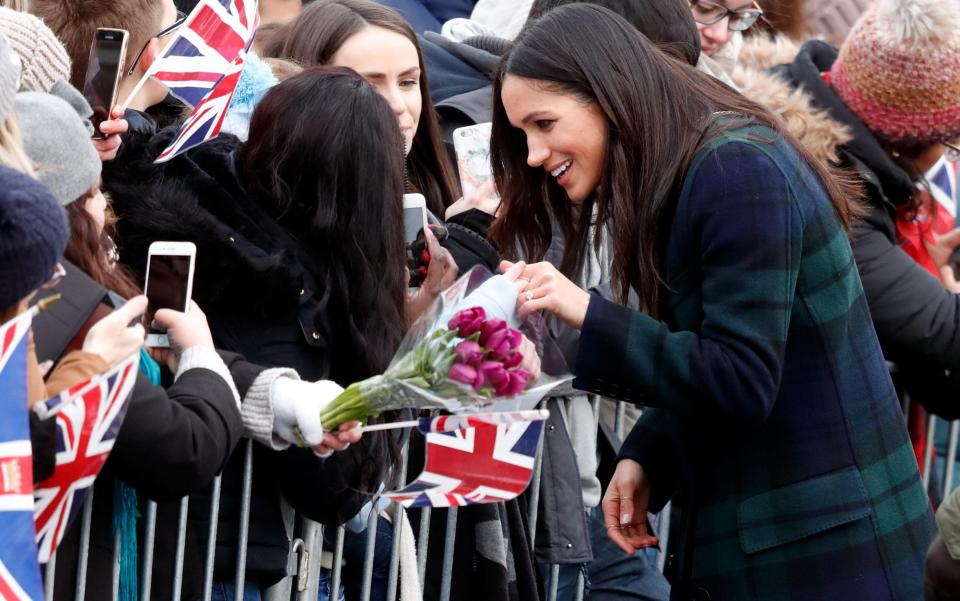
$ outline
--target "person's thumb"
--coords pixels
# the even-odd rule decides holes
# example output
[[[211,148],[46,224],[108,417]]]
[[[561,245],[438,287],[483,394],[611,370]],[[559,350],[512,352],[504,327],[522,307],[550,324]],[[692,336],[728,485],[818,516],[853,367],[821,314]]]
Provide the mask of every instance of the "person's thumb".
[[[115,311],[116,318],[126,324],[138,319],[143,314],[147,307],[148,302],[147,297],[142,294],[131,299]]]
[[[500,262],[500,269],[508,280],[512,282],[517,280],[523,272],[526,267],[525,262],[521,261],[514,263],[505,260]]]
[[[632,497],[622,495],[620,502],[620,525],[625,526],[633,524],[634,512],[634,503]]]

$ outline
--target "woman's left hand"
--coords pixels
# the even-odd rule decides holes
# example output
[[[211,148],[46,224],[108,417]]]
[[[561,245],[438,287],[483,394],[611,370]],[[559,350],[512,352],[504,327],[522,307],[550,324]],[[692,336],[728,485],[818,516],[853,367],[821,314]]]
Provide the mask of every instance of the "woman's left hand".
[[[590,295],[568,279],[551,264],[547,262],[526,265],[518,280],[526,280],[526,284],[521,289],[518,299],[518,315],[522,319],[540,310],[545,310],[554,314],[569,326],[578,330],[582,327],[590,300]],[[500,266],[502,272],[507,272],[515,265],[511,262],[503,261]]]

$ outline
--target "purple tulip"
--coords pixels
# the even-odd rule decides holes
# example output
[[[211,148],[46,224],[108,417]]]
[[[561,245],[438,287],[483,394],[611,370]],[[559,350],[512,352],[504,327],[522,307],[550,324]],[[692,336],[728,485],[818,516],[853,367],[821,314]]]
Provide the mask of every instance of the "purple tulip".
[[[448,377],[454,381],[469,385],[478,391],[484,384],[484,377],[481,371],[471,366],[460,363],[455,363],[448,373]]]
[[[523,361],[524,357],[520,352],[516,351],[511,351],[507,356],[503,358],[502,363],[508,369],[516,367],[520,365]]]
[[[483,307],[473,307],[459,312],[452,318],[448,324],[449,330],[457,330],[459,336],[465,338],[479,331],[486,316]]]
[[[502,396],[512,397],[517,395],[524,391],[530,374],[523,370],[513,370],[509,372],[509,382],[507,386],[505,386]]]
[[[485,347],[490,337],[494,332],[506,329],[507,325],[505,321],[501,319],[491,319],[483,322],[480,332],[479,344]]]
[[[492,385],[497,395],[502,396],[504,391],[509,384],[509,373],[504,367],[502,363],[494,361],[486,361],[481,364],[480,369],[484,376],[487,384]]]
[[[518,330],[511,328],[506,328],[492,333],[484,346],[489,351],[489,357],[496,359],[500,359],[505,357],[512,351],[518,348],[522,340],[522,336]]]
[[[454,347],[454,353],[458,362],[476,367],[481,363],[484,357],[484,351],[478,343],[471,340],[464,340]]]

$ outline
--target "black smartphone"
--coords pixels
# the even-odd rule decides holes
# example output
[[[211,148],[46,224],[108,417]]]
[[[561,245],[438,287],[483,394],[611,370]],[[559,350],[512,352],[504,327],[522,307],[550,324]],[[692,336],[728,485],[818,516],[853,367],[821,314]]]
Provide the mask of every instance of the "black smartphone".
[[[110,118],[110,113],[117,100],[116,95],[126,56],[128,32],[122,29],[98,28],[95,33],[89,56],[84,85],[83,94],[93,110],[92,122],[94,127],[94,138],[106,138],[99,128],[101,122]]]

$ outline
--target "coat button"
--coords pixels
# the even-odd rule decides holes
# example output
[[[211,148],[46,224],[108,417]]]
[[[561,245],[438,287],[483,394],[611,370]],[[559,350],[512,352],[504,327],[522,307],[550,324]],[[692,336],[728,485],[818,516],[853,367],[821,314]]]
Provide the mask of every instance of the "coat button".
[[[572,549],[573,547],[572,543],[567,543],[566,546],[567,549]]]
[[[316,341],[320,340],[320,334],[318,331],[314,330],[311,334],[312,338]]]
[[[299,295],[302,296],[305,294],[305,289],[301,289]]]
[[[711,601],[711,595],[705,588],[699,588],[694,591],[693,597],[693,601]]]

